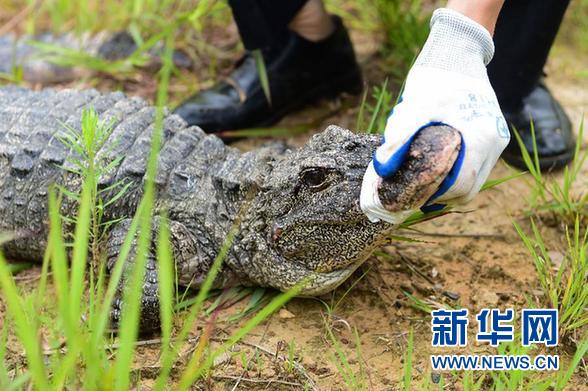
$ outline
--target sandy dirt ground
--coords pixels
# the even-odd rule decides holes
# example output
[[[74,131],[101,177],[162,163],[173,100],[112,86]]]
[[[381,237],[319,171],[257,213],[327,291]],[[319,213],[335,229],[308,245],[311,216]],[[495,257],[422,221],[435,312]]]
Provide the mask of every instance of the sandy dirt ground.
[[[320,390],[343,390],[347,388],[334,363],[335,350],[328,339],[327,328],[331,329],[340,341],[353,369],[357,371],[364,367],[367,387],[374,390],[397,390],[402,377],[402,357],[406,348],[409,329],[414,329],[415,352],[413,360],[413,374],[417,383],[431,374],[429,355],[446,351],[431,349],[430,319],[424,312],[414,309],[404,291],[433,305],[441,304],[469,308],[471,313],[483,308],[523,308],[529,299],[540,303],[543,298],[537,282],[533,262],[513,228],[514,220],[528,230],[529,226],[525,213],[529,192],[528,179],[521,178],[484,192],[466,209],[467,213],[449,215],[416,227],[422,232],[414,235],[418,243],[399,242],[385,248],[382,255],[374,256],[341,287],[331,294],[320,298],[327,303],[335,303],[354,285],[331,314],[327,313],[325,305],[316,299],[295,299],[259,327],[234,349],[234,354],[218,360],[211,377],[199,386],[205,389],[303,389],[302,384],[314,384]],[[577,129],[584,113],[588,111],[588,54],[579,55],[562,43],[555,48],[547,69],[549,75],[547,82],[562,103]],[[344,98],[307,109],[283,121],[279,126],[313,123],[314,130],[318,131],[333,123],[353,129],[357,113],[357,98]],[[380,84],[384,74],[379,61],[378,42],[360,33],[354,33],[353,38],[368,81],[372,85]],[[149,378],[158,372],[158,344],[140,347],[140,358],[136,364],[146,390],[151,385]],[[561,227],[542,224],[541,229],[547,239],[551,252],[563,252],[564,236]],[[151,99],[155,88],[152,78],[140,77],[126,90]],[[221,322],[217,324],[216,340],[220,341],[239,325]],[[495,349],[470,343],[461,353],[496,353]],[[494,179],[511,175],[513,171],[500,161],[492,175]],[[586,373],[577,372],[573,389],[588,389]],[[178,83],[171,86],[174,98],[187,94],[186,84]],[[451,389],[460,389],[452,375],[445,372],[443,381]],[[577,191],[587,189],[588,167],[584,167]],[[117,82],[106,81],[96,86],[101,89],[118,88]],[[25,281],[39,271],[36,267],[18,276]],[[289,344],[293,349],[297,364],[288,366]],[[221,313],[220,319],[240,309],[241,303]],[[355,344],[354,328],[358,332],[361,349],[361,358]],[[304,141],[310,132],[290,140],[294,144]],[[249,359],[249,368],[243,368],[243,356]],[[247,148],[256,143],[248,141],[239,146]],[[475,332],[475,322],[471,322],[470,336]],[[565,357],[567,348],[561,347],[558,352]],[[229,42],[235,39],[230,31],[226,38]]]
[[[377,390],[397,389],[402,377],[402,360],[410,328],[414,329],[415,353],[412,370],[417,380],[430,375],[429,355],[448,352],[431,347],[430,318],[411,307],[404,291],[432,303],[447,304],[455,308],[468,308],[472,314],[483,308],[524,308],[529,299],[539,304],[544,298],[537,281],[533,262],[513,226],[513,220],[529,230],[527,214],[530,179],[523,177],[480,194],[474,202],[464,209],[466,213],[450,215],[418,226],[420,243],[396,243],[384,249],[387,256],[374,256],[345,284],[330,296],[321,298],[328,303],[336,302],[356,280],[361,279],[347,295],[329,319],[325,320],[326,314],[324,305],[314,300],[297,299],[287,305],[288,316],[276,315],[247,340],[274,349],[295,340],[301,362],[321,389],[335,390],[347,388],[333,363],[334,349],[329,348],[326,329],[330,323],[340,339],[355,369],[359,370],[360,364],[352,329],[357,329],[360,337],[362,357],[369,388]],[[560,42],[554,49],[546,70],[548,85],[565,108],[577,130],[588,107],[588,77],[585,73],[588,55],[579,54]],[[321,120],[319,130],[332,123],[353,128],[356,118],[356,106],[340,102],[326,102],[322,109],[311,109],[285,120],[281,124],[303,123],[308,118],[321,118],[317,111],[334,110],[338,112]],[[369,64],[378,56],[378,46],[360,34],[354,34],[354,40],[369,83],[380,83],[381,70]],[[561,227],[546,221],[540,227],[553,254],[564,252],[565,236]],[[501,161],[493,171],[491,180],[510,176],[514,171]],[[496,354],[496,349],[474,345],[455,353]],[[588,389],[587,373],[579,373],[570,389]],[[588,184],[588,167],[584,167],[575,191],[583,192]],[[443,374],[446,385],[460,389],[450,374]],[[470,327],[470,335],[476,332],[473,321]],[[565,356],[566,348],[558,352]],[[305,140],[308,135],[295,138]],[[556,181],[562,174],[554,174]]]

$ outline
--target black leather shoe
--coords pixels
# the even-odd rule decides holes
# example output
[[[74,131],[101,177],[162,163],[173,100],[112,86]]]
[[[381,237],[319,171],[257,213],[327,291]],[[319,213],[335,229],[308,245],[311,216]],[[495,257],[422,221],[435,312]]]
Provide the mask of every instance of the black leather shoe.
[[[540,167],[542,171],[561,168],[570,162],[573,158],[576,141],[572,129],[571,123],[569,118],[541,80],[536,87],[523,101],[524,105],[521,111],[513,113],[504,113],[506,119],[511,130],[511,141],[501,156],[507,163],[520,169],[526,170],[527,168],[523,160],[519,146],[513,132],[513,127],[518,131],[527,150],[533,158],[533,146],[530,117],[533,121]]]
[[[287,114],[319,99],[335,97],[343,92],[358,94],[362,89],[361,73],[356,61],[352,45],[347,32],[340,18],[333,17],[336,29],[328,38],[318,42],[311,42],[292,32],[283,44],[263,51],[263,55],[270,87],[271,105],[263,91],[254,57],[251,53],[246,54],[229,77],[216,85],[193,96],[181,104],[175,111],[191,125],[197,125],[208,133],[231,130],[267,126],[271,125]]]

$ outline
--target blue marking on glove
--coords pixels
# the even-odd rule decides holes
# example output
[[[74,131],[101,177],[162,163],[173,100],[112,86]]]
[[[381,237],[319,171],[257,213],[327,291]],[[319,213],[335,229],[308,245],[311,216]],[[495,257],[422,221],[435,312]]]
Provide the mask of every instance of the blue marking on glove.
[[[384,163],[378,161],[374,152],[373,159],[374,169],[379,176],[386,179],[390,178],[399,169],[406,158],[413,140],[415,138],[419,131],[430,126],[448,126],[441,122],[430,122],[420,128]]]
[[[431,205],[426,205],[420,208],[423,213],[428,213],[437,212],[442,210],[447,206],[444,204],[429,204]]]
[[[377,160],[375,151],[373,155],[373,160],[374,168],[377,174],[381,177],[386,179],[392,176],[400,167],[406,158],[411,144],[415,136],[416,135],[412,135],[406,143],[399,148],[385,163],[381,163]]]

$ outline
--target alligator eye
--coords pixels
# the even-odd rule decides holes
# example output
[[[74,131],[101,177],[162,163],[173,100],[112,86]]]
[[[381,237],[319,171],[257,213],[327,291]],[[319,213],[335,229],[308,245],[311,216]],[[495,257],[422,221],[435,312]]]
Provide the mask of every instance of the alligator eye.
[[[327,178],[327,173],[323,169],[315,168],[309,168],[304,170],[301,174],[301,179],[304,184],[310,188],[314,190],[321,190],[328,185]]]

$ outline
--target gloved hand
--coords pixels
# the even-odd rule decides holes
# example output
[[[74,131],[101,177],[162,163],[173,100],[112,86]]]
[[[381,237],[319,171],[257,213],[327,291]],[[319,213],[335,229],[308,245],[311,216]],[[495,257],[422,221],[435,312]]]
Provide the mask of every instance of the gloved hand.
[[[508,129],[486,71],[486,66],[493,57],[494,47],[491,35],[485,28],[460,13],[447,9],[439,9],[434,12],[431,22],[431,31],[427,41],[407,77],[404,90],[400,100],[388,119],[384,135],[384,142],[376,151],[363,179],[360,202],[361,208],[372,222],[382,220],[395,224],[401,223],[416,210],[409,210],[398,213],[391,213],[382,206],[378,196],[378,187],[383,178],[388,178],[396,172],[404,161],[412,140],[419,130],[430,125],[445,124],[453,127],[460,131],[462,138],[461,150],[452,170],[427,204],[463,204],[469,202],[480,190],[510,138]]]

